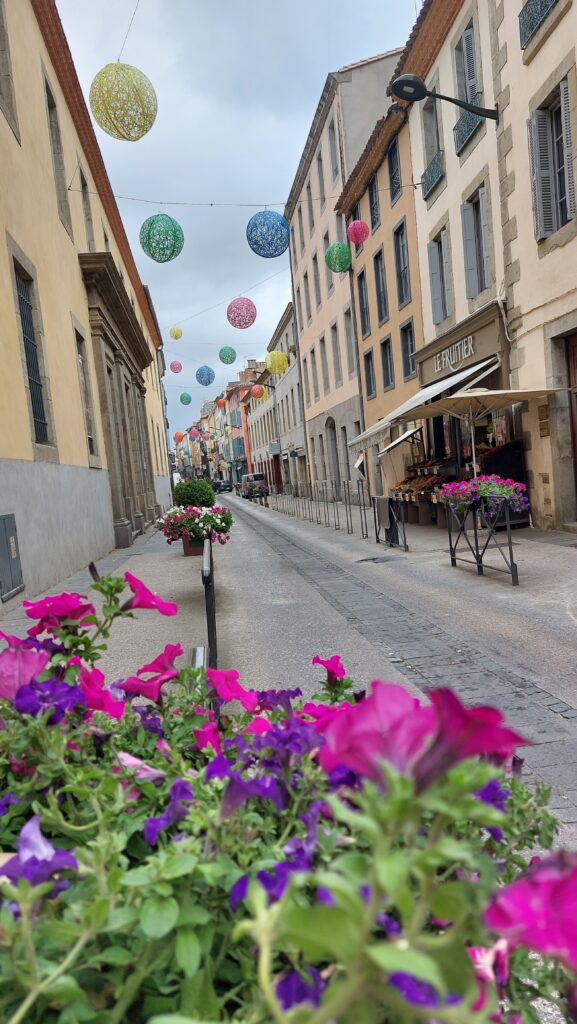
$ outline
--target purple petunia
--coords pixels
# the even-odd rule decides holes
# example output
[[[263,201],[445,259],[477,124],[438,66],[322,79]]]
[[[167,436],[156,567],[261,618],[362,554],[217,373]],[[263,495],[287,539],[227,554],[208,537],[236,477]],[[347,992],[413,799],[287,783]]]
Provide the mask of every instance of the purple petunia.
[[[143,831],[144,839],[152,846],[156,845],[160,832],[169,828],[172,824],[184,820],[188,815],[188,805],[194,796],[192,785],[185,780],[177,779],[173,783],[169,792],[169,802],[163,814],[157,817],[150,817],[145,821]]]
[[[162,739],[164,735],[160,716],[149,714],[147,708],[139,705],[133,705],[132,710],[138,714],[142,728],[146,731],[154,733]]]
[[[296,698],[302,696],[302,692],[300,688],[292,689],[258,691],[257,694],[258,703],[256,709],[259,713],[263,711],[270,711],[278,709],[285,711],[287,715],[291,713],[292,709],[291,701]]]
[[[12,793],[8,792],[2,797],[0,797],[0,817],[4,816],[7,812],[9,805],[19,803],[18,798]]]
[[[23,826],[17,844],[17,853],[2,866],[2,874],[12,882],[16,882],[23,877],[33,886],[39,885],[52,879],[54,875],[66,870],[78,871],[78,863],[70,851],[55,849],[42,834],[39,823],[40,819],[38,814]],[[63,880],[57,880],[51,894],[53,895],[67,887],[69,883]]]
[[[280,812],[284,807],[286,800],[275,778],[271,777],[244,779],[239,772],[233,769],[227,758],[223,755],[218,755],[209,764],[205,771],[205,780],[229,778],[229,783],[223,797],[221,808],[221,816],[224,820],[229,817],[252,797],[271,800]]]
[[[52,711],[48,719],[48,724],[53,725],[57,724],[63,719],[66,712],[80,706],[86,706],[86,700],[81,688],[55,679],[49,679],[43,682],[32,682],[19,688],[14,700],[14,705],[21,714],[28,714],[36,717],[40,714],[48,711]]]
[[[413,1005],[428,1008],[438,1008],[443,1005],[448,1006],[455,1005],[462,1001],[462,997],[454,994],[449,994],[444,1002],[431,984],[421,980],[410,974],[402,972],[394,972],[389,977],[388,982],[402,995],[405,1000]]]
[[[511,791],[501,786],[499,779],[495,778],[487,783],[484,787],[475,793],[476,798],[488,805],[492,806],[503,813],[506,813],[506,802],[511,795]],[[503,842],[503,833],[500,827],[496,826],[487,826],[487,832],[498,842]]]
[[[283,976],[276,984],[276,994],[282,1010],[286,1012],[303,1003],[308,1003],[315,1008],[320,1006],[322,995],[327,984],[321,976],[317,968],[310,966],[299,971],[293,969]]]

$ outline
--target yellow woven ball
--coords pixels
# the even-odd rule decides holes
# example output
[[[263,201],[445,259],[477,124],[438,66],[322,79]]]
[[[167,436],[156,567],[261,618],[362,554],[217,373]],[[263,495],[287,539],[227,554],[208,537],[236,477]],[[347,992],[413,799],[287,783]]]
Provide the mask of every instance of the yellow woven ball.
[[[281,351],[273,351],[268,353],[265,360],[266,369],[273,375],[280,375],[286,371],[288,364],[288,359],[285,353]]]
[[[137,141],[150,131],[157,116],[157,99],[155,91],[150,81],[145,74],[133,66],[118,62],[107,64],[95,77],[92,83],[89,96],[90,106],[95,120],[102,129],[114,138],[126,141]]]
[[[169,331],[170,337],[175,340],[179,340],[182,336],[183,333],[181,328],[176,326],[172,326]]]

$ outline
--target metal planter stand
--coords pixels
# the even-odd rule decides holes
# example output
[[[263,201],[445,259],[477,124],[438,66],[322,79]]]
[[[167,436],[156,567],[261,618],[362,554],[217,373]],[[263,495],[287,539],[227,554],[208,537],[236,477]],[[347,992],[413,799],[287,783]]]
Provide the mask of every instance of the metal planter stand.
[[[519,586],[518,568],[514,560],[509,503],[506,497],[498,494],[482,498],[479,504],[461,513],[447,507],[447,521],[451,566],[456,567],[458,561],[476,566],[478,575],[483,577],[485,569],[510,575],[512,586]],[[506,567],[486,565],[484,561],[487,552],[497,550]],[[506,527],[506,540],[501,544],[497,537],[497,527]],[[479,531],[479,527],[487,529],[486,535],[482,538]],[[472,536],[470,526],[467,522],[470,515],[472,519]],[[490,506],[494,509],[498,506],[496,513],[490,511]],[[473,555],[472,559],[463,555]]]

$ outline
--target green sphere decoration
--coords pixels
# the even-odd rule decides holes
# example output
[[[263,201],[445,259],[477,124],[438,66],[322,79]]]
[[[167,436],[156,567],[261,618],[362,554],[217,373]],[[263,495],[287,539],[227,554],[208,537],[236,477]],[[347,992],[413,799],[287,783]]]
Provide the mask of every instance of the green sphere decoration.
[[[229,346],[225,346],[219,350],[219,358],[221,362],[227,365],[233,364],[236,360],[237,355],[235,349]]]
[[[140,233],[140,243],[145,253],[156,262],[164,263],[174,259],[181,253],[184,243],[184,237],[182,229],[176,220],[166,214],[154,214],[143,223]]]
[[[192,400],[192,398],[190,394],[186,392],[182,392],[180,396],[180,400],[181,404],[186,405],[190,405]]]
[[[330,245],[325,252],[325,261],[330,270],[336,273],[341,273],[349,269],[351,265],[352,259],[350,246],[342,242],[337,242]]]
[[[155,91],[149,79],[139,69],[127,64],[117,62],[107,64],[95,77],[90,88],[89,101],[94,118],[100,127],[108,134],[117,139],[125,141],[137,141],[150,131],[157,116],[157,99]]]

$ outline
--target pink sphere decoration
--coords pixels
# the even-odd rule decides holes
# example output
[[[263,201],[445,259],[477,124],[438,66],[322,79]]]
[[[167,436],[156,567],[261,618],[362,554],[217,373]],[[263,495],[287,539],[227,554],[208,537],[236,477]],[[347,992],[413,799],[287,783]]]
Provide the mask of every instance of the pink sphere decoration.
[[[264,387],[259,384],[255,384],[250,388],[250,393],[253,398],[258,400],[262,398],[264,394]]]
[[[189,437],[193,438],[197,438],[201,435],[197,428],[193,427],[189,429],[188,434],[189,432]]]
[[[347,231],[347,239],[356,245],[362,245],[367,239],[370,233],[370,229],[367,223],[361,220],[354,220],[349,225]]]
[[[240,329],[245,329],[251,326],[255,322],[257,313],[256,307],[252,301],[245,297],[240,297],[233,300],[229,305],[227,309],[227,317],[230,324],[234,327]]]
[[[170,370],[174,373],[176,374],[181,372],[182,370],[182,365],[179,361],[175,360],[170,363]]]

